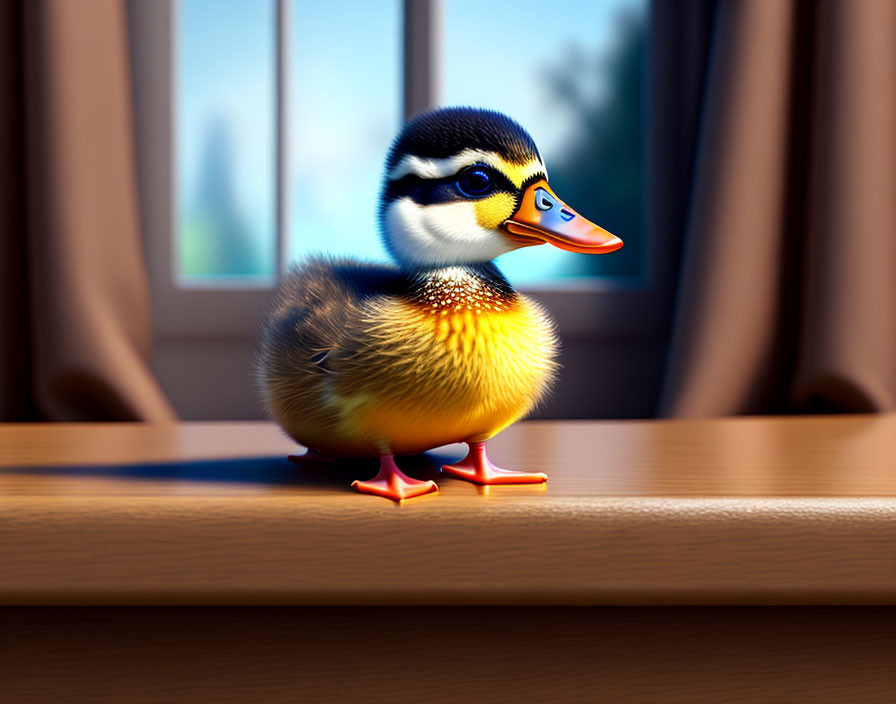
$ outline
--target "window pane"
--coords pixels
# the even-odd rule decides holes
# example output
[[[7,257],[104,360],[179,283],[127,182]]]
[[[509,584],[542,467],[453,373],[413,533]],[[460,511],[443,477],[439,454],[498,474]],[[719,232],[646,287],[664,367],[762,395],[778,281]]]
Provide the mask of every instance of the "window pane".
[[[642,81],[647,10],[646,0],[553,0],[549,3],[512,0],[445,0],[445,50],[444,105],[470,105],[500,110],[520,122],[532,135],[546,163],[552,188],[577,211],[625,240],[623,250],[604,256],[574,254],[545,246],[527,248],[500,257],[499,265],[513,282],[540,285],[573,286],[599,274],[636,275],[641,272],[642,236]]]
[[[401,96],[401,25],[399,0],[332,1],[293,0],[289,126],[290,154],[289,214],[290,222],[289,258],[298,260],[314,252],[387,261],[388,257],[380,243],[377,208],[383,165],[388,148],[400,124]]]
[[[270,283],[275,272],[276,249],[275,220],[275,0],[182,0],[178,5],[177,120],[177,278],[182,285],[192,286],[225,283]]]

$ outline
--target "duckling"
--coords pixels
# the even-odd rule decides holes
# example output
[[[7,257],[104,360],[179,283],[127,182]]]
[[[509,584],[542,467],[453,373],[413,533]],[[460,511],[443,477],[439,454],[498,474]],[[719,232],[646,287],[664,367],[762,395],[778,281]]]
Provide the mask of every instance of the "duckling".
[[[292,270],[283,280],[263,324],[258,356],[259,379],[269,412],[290,437],[309,448],[309,456],[332,458],[380,457],[380,470],[373,479],[353,482],[355,489],[398,501],[439,491],[435,482],[412,479],[400,470],[394,458],[457,442],[468,444],[468,454],[461,462],[441,467],[445,475],[481,484],[543,483],[548,478],[542,473],[513,471],[495,466],[486,455],[486,441],[525,415],[546,395],[556,372],[557,336],[552,322],[538,303],[515,291],[491,260],[521,247],[549,244],[573,252],[606,253],[620,249],[623,241],[579,215],[551,190],[545,166],[532,137],[512,119],[498,112],[469,108],[442,108],[420,115],[406,124],[388,152],[380,203],[381,236],[397,267],[343,259],[311,258]]]

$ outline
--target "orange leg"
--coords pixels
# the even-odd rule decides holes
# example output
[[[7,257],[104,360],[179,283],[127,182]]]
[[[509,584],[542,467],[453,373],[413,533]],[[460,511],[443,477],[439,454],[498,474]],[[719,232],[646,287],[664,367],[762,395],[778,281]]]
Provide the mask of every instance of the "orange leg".
[[[500,468],[493,465],[486,455],[486,442],[468,442],[469,450],[467,457],[455,464],[442,466],[442,472],[450,476],[483,485],[504,484],[533,484],[542,483],[547,480],[547,475],[540,472],[519,472]]]
[[[424,481],[416,480],[404,474],[395,463],[393,455],[380,455],[380,468],[378,473],[373,479],[365,481],[356,480],[351,484],[361,492],[373,494],[398,501],[432,493],[438,493],[438,486],[432,480]]]

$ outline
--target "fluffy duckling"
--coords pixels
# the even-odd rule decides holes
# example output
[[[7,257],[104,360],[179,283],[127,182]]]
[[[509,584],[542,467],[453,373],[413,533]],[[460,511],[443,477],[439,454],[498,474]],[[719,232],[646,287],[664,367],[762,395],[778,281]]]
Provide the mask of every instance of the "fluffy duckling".
[[[622,247],[621,240],[580,216],[552,192],[540,154],[527,131],[499,112],[450,107],[426,113],[410,121],[396,138],[388,155],[380,208],[382,237],[397,266],[383,266],[349,260],[311,259],[294,269],[283,281],[264,323],[259,348],[259,378],[270,413],[292,438],[309,448],[309,453],[330,458],[380,457],[380,471],[373,479],[352,483],[360,491],[399,500],[438,491],[435,482],[411,479],[397,467],[394,456],[417,453],[454,442],[467,442],[470,451],[462,462],[441,467],[444,474],[482,484],[542,483],[547,475],[512,471],[494,466],[487,457],[485,441],[529,412],[547,392],[554,374],[557,344],[553,324],[535,302],[515,291],[491,260],[519,247],[549,244],[574,252],[607,253]]]

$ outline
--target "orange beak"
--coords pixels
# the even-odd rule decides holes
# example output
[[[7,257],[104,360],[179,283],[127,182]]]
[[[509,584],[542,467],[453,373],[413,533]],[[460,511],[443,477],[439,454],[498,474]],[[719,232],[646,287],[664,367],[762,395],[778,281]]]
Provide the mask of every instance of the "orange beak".
[[[559,248],[573,252],[599,254],[612,252],[624,246],[622,240],[581,216],[556,196],[545,180],[541,179],[528,187],[516,212],[502,224],[508,238],[525,246],[549,243]]]

